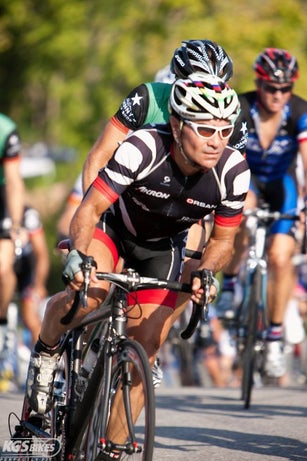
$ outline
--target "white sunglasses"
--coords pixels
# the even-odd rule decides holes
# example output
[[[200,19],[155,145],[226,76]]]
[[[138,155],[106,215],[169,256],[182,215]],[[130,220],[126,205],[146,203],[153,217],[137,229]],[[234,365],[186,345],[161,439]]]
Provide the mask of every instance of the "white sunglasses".
[[[226,125],[228,126],[219,127],[208,125],[198,124],[191,121],[184,120],[183,123],[191,127],[195,133],[197,135],[203,138],[208,139],[212,138],[216,133],[217,132],[219,133],[221,138],[225,139],[229,138],[232,134],[234,129],[234,125]]]

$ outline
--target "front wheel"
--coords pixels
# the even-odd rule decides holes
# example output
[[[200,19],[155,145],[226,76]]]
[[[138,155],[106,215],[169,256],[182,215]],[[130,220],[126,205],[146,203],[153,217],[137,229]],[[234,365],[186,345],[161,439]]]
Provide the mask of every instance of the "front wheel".
[[[127,339],[121,342],[115,354],[110,359],[110,366],[104,366],[104,375],[97,395],[93,413],[88,426],[85,451],[87,461],[95,461],[99,459],[99,454],[102,450],[107,451],[119,451],[121,455],[120,460],[141,461],[152,461],[153,454],[155,423],[155,401],[151,370],[146,353],[141,345],[135,341]],[[116,430],[112,432],[108,430],[109,425],[116,426]],[[134,395],[137,387],[139,392],[137,397]],[[127,434],[124,440],[122,434]]]

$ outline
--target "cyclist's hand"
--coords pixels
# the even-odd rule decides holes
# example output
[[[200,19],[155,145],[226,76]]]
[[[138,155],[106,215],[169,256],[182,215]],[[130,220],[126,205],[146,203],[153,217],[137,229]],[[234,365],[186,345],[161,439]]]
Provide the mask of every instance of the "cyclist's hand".
[[[79,251],[74,249],[74,250],[70,251],[67,257],[65,265],[63,272],[63,279],[64,283],[70,285],[70,287],[76,290],[80,290],[83,287],[85,279],[84,278],[84,274],[82,268],[87,259],[86,255]],[[91,274],[91,280],[96,281],[96,275],[95,277],[96,270],[94,265],[92,265]]]
[[[200,279],[196,278],[193,279],[191,300],[196,303],[202,305],[205,301],[205,293],[203,288],[201,288]],[[209,298],[208,302],[211,303],[215,300],[216,297],[218,292],[216,286],[211,284],[209,294]]]
[[[191,300],[195,303],[200,305],[204,303],[204,299],[205,295],[204,290],[201,286],[201,281],[198,277],[194,277],[192,280],[192,291]]]
[[[201,305],[206,303],[206,290],[202,286],[202,278],[201,280],[202,271],[197,271],[192,274],[192,293],[191,300],[196,303]],[[219,283],[217,279],[213,277],[211,272],[211,283],[209,289],[209,296],[207,300],[208,304],[209,303],[213,302],[217,295],[219,290]]]

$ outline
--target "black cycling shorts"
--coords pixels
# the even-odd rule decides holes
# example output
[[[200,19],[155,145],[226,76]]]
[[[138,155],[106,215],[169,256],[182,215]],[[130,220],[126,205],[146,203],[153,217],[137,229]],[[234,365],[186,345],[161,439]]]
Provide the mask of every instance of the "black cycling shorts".
[[[187,231],[169,238],[162,238],[156,241],[148,241],[136,238],[125,228],[123,222],[108,211],[102,217],[95,229],[94,238],[99,240],[106,244],[112,253],[115,267],[120,256],[124,259],[126,268],[131,268],[138,272],[141,276],[156,277],[173,281],[178,280],[182,272],[185,248],[187,236]],[[177,296],[167,290],[156,289],[154,290],[144,290],[144,293],[138,291],[138,301],[144,303],[152,303],[163,304],[168,306],[174,308]]]

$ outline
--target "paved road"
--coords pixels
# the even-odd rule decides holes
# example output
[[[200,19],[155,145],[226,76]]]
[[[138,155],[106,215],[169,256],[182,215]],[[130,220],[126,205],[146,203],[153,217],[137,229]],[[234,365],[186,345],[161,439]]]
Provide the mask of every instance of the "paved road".
[[[288,388],[264,388],[255,390],[253,396],[253,404],[249,410],[244,410],[237,389],[214,389],[181,387],[163,388],[157,390],[157,416],[156,445],[154,461],[295,461],[307,460],[307,386]],[[10,410],[20,411],[21,401],[21,394],[0,394],[0,444],[8,437],[8,432],[6,420]]]

